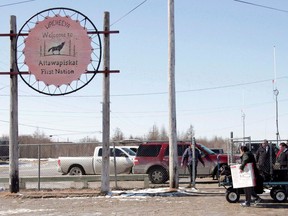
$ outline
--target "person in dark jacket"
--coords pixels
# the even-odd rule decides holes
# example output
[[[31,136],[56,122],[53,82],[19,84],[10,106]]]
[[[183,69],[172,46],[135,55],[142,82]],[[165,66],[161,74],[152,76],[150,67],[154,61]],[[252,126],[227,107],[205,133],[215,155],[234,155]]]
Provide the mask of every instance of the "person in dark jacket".
[[[256,166],[256,163],[254,155],[249,151],[248,150],[247,146],[241,146],[240,150],[241,154],[241,159],[240,172],[243,172],[245,167],[248,163],[252,163],[253,165],[254,171],[254,175],[256,178],[256,180],[258,175],[259,177],[259,173],[258,170]],[[261,202],[261,198],[257,195],[254,189],[254,187],[245,187],[244,190],[246,198],[246,201],[243,203],[241,203],[241,206],[246,207],[250,207],[251,201],[251,196],[255,197],[255,204]],[[256,181],[257,183],[257,180]]]
[[[190,177],[190,183],[188,187],[191,187],[191,185],[194,179],[193,178],[193,171],[192,173],[193,165],[193,151],[192,146],[193,148],[192,142],[191,145],[186,149],[185,150],[182,156],[181,165],[182,167],[185,163],[187,166],[189,171]],[[205,164],[201,157],[201,154],[199,150],[195,146],[195,161],[194,159],[195,165],[195,170],[194,168],[195,177],[196,179],[197,173],[198,160],[202,163],[205,168]]]
[[[280,169],[287,169],[288,167],[288,148],[287,143],[286,145],[283,141],[281,144],[280,142],[280,150],[281,152],[277,159],[280,165]]]
[[[269,181],[270,179],[270,167],[273,165],[271,164],[275,164],[276,160],[276,155],[274,149],[271,147],[269,145],[267,140],[264,140],[263,142],[256,152],[256,163],[257,163],[260,175],[264,178],[264,181]]]

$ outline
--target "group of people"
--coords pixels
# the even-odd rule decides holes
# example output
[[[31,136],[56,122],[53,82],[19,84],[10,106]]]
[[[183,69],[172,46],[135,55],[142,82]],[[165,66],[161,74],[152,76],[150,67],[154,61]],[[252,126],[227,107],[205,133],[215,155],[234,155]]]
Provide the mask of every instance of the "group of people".
[[[274,148],[270,146],[267,140],[264,140],[260,147],[257,150],[255,155],[251,152],[249,150],[247,146],[241,146],[240,151],[241,155],[241,159],[240,172],[243,172],[244,168],[248,163],[252,163],[254,168],[254,172],[256,179],[256,187],[250,187],[244,188],[245,195],[246,197],[246,201],[240,204],[244,207],[249,207],[251,203],[251,197],[254,196],[254,203],[258,203],[261,202],[261,198],[257,195],[256,191],[263,190],[263,181],[269,181],[270,179],[272,170],[275,162],[278,162],[280,166],[280,169],[288,169],[288,145],[282,141],[280,144],[280,148],[277,155]],[[190,147],[185,150],[182,156],[181,165],[182,167],[185,163],[188,168],[190,176],[190,183],[188,187],[191,187],[191,183],[194,182],[197,174],[197,165],[199,160],[205,167],[205,164],[201,157],[200,151],[196,147],[194,158],[193,155],[193,146],[191,142]],[[194,166],[192,165],[194,161]]]
[[[280,148],[276,156],[275,149],[271,146],[269,146],[268,141],[264,140],[263,142],[256,152],[255,157],[249,150],[247,146],[241,146],[240,150],[241,154],[241,161],[240,172],[243,172],[244,168],[248,163],[252,163],[254,170],[254,174],[256,178],[256,186],[263,188],[263,181],[269,181],[271,176],[272,170],[275,162],[278,162],[280,166],[280,169],[288,169],[288,147],[286,143],[282,142],[280,144]],[[243,189],[246,197],[246,201],[240,204],[244,207],[249,207],[251,203],[251,196],[255,197],[255,204],[261,202],[260,198],[255,191],[255,187],[248,187]]]

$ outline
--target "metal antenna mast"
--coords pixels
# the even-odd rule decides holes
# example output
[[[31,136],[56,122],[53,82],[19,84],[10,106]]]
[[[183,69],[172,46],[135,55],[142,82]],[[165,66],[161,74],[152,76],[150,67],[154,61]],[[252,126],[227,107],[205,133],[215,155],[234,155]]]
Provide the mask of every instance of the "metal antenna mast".
[[[244,90],[242,93],[242,97],[243,103],[242,101],[243,105],[241,106],[243,106],[241,110],[242,124],[242,125],[243,129],[242,127],[243,133],[243,145],[245,145],[245,118],[246,116],[244,110],[244,104],[245,106],[244,99]]]
[[[245,113],[242,109],[242,122],[243,126],[242,124],[243,128],[243,141],[245,145],[245,116],[246,118]]]
[[[276,143],[278,147],[278,142],[280,138],[279,132],[278,115],[278,100],[279,90],[277,89],[276,80],[277,76],[276,78],[276,61],[275,46],[274,47],[274,82],[273,80],[274,85],[273,92],[275,96],[276,108],[275,106],[276,110],[276,137],[277,143]]]

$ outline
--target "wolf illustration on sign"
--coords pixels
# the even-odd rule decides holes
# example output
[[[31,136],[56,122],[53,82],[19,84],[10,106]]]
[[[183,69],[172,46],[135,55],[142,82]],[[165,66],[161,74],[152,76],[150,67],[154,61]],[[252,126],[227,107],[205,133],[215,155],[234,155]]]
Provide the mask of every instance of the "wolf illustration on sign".
[[[48,52],[52,51],[53,56],[54,54],[55,53],[53,52],[58,51],[58,55],[60,55],[60,52],[63,47],[65,43],[66,42],[62,42],[60,45],[56,46],[54,46],[48,49]]]

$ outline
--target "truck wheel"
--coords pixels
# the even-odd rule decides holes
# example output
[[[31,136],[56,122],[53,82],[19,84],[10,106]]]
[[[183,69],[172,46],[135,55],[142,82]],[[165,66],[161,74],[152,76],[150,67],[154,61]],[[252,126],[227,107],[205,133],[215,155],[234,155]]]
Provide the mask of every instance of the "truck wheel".
[[[168,180],[168,175],[166,171],[166,170],[161,167],[157,167],[153,168],[148,172],[150,181],[155,184],[159,184],[164,183]]]
[[[69,172],[69,175],[84,175],[85,173],[82,167],[78,166],[75,166],[71,167],[71,168]]]

